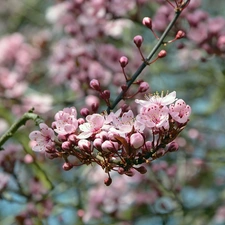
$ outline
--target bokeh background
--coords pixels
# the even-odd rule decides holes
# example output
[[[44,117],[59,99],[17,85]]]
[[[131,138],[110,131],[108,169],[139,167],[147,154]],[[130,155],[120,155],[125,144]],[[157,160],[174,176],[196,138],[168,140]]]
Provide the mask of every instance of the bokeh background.
[[[225,224],[225,104],[225,13],[223,0],[209,1],[192,0],[166,39],[171,41],[179,29],[185,30],[186,37],[161,47],[167,51],[167,57],[159,60],[146,69],[140,77],[150,85],[150,93],[175,90],[178,97],[184,99],[192,108],[192,115],[189,123],[176,141],[180,146],[179,150],[149,164],[147,173],[143,175],[137,174],[133,177],[129,177],[113,174],[113,184],[107,188],[103,181],[106,176],[102,170],[94,165],[78,167],[66,172],[62,168],[62,161],[48,159],[44,153],[31,152],[28,135],[37,128],[31,120],[23,127],[3,146],[5,150],[0,151],[0,223],[4,225],[12,224],[27,225],[89,224],[142,225],[148,224],[161,225],[201,224],[218,225]],[[132,75],[141,63],[141,58],[133,42],[134,35],[142,35],[144,39],[142,50],[146,56],[157,42],[151,31],[142,25],[142,18],[148,16],[152,18],[154,31],[160,36],[173,16],[175,10],[164,0],[126,0],[122,1],[80,0],[61,1],[45,0],[1,0],[0,15],[0,134],[4,133],[10,125],[22,116],[25,112],[34,107],[36,112],[50,125],[56,112],[68,106],[75,106],[78,110],[85,106],[90,107],[93,101],[99,101],[100,106],[99,111],[105,110],[106,106],[89,87],[90,80],[94,78],[100,80],[102,86],[111,91],[111,100],[115,99],[125,81],[118,60],[123,54],[129,58],[127,73]],[[128,104],[133,108],[131,100]]]

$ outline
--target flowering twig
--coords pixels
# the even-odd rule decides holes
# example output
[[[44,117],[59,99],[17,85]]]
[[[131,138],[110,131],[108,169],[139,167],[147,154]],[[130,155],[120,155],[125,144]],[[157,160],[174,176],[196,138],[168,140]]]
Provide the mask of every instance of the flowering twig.
[[[0,151],[5,149],[1,147],[3,146],[3,144],[10,138],[14,135],[14,134],[20,127],[25,125],[28,120],[32,120],[39,124],[44,121],[37,115],[38,114],[33,113],[34,109],[32,109],[25,113],[24,114],[24,115],[14,123],[11,126],[0,138]]]
[[[169,24],[159,40],[155,46],[146,58],[144,62],[141,64],[137,70],[130,79],[126,82],[126,86],[127,88],[122,90],[115,100],[107,109],[107,113],[108,113],[115,108],[118,103],[123,99],[124,95],[128,90],[131,85],[133,84],[136,79],[141,73],[146,66],[149,65],[149,62],[156,52],[164,42],[164,40],[167,35],[172,28],[175,23],[179,17],[184,8],[190,0],[184,0],[186,1],[182,2],[180,6],[175,9],[175,13],[174,17]]]

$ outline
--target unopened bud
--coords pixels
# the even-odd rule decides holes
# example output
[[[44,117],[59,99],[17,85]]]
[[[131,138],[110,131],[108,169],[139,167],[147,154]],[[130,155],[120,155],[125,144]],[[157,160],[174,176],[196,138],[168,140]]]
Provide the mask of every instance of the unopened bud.
[[[180,30],[179,30],[176,35],[176,39],[180,39],[184,37],[185,36],[185,32],[184,32]]]
[[[73,165],[70,163],[69,162],[65,162],[62,167],[63,169],[63,170],[67,171],[73,168]]]
[[[135,36],[133,40],[137,47],[140,48],[143,42],[143,37],[140,35],[136,35],[138,36]]]
[[[95,90],[98,91],[102,90],[100,88],[100,84],[98,80],[94,79],[90,81],[90,87]]]
[[[68,141],[66,141],[62,143],[62,149],[66,151],[70,150],[71,146],[71,143]]]
[[[146,141],[144,146],[145,146],[147,151],[151,151],[152,149],[152,142],[150,141]]]
[[[128,63],[128,58],[126,56],[122,56],[119,61],[122,68],[124,68]]]
[[[87,140],[80,140],[78,143],[78,148],[79,146],[80,150],[88,152],[91,152],[91,145],[89,141]]]
[[[141,145],[142,147],[144,143],[144,139],[143,136],[139,133],[135,133],[131,135],[130,140],[130,144],[133,148],[137,149],[141,147]]]
[[[104,182],[106,186],[110,186],[112,182],[112,181],[111,177],[108,177],[104,179]]]
[[[104,90],[102,94],[103,98],[105,99],[109,99],[110,97],[110,91],[108,90]]]
[[[149,84],[146,82],[141,82],[141,83],[138,90],[140,93],[145,92],[149,89]]]
[[[179,149],[179,145],[175,142],[173,142],[169,145],[168,150],[169,152],[173,152],[178,150]]]
[[[151,18],[147,17],[144,17],[142,21],[142,24],[149,28],[150,29],[152,29],[152,22]]]
[[[99,107],[99,103],[98,102],[94,102],[91,106],[91,108],[93,112],[97,112],[97,111]]]
[[[115,148],[112,142],[107,140],[103,142],[101,148],[102,146],[102,150],[107,152],[108,151],[113,151]]]
[[[165,57],[167,54],[168,53],[164,50],[162,50],[158,53],[158,57],[161,58]]]
[[[89,109],[85,108],[83,108],[80,110],[80,114],[84,117],[85,117],[90,114],[90,113]]]
[[[94,147],[99,150],[99,149],[103,149],[101,147],[102,143],[102,139],[100,138],[95,138],[94,142],[93,143]]]

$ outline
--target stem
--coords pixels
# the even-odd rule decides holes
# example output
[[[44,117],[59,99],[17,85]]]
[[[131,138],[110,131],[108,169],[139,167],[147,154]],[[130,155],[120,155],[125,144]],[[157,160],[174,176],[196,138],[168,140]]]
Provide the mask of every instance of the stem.
[[[129,88],[147,65],[156,52],[160,47],[163,42],[163,41],[173,26],[180,15],[182,11],[183,10],[176,10],[175,13],[174,17],[169,24],[159,40],[155,46],[147,57],[145,61],[141,64],[137,70],[133,75],[130,80],[129,79],[126,83],[127,88],[126,89],[121,91],[121,92],[117,97],[110,107],[107,108],[107,113],[111,113],[109,112],[114,109],[119,102],[123,99],[124,95],[127,91]]]
[[[44,121],[37,115],[38,114],[33,113],[33,109],[28,112],[24,113],[24,115],[14,123],[11,126],[0,138],[0,151],[3,150],[2,146],[8,139],[12,137],[17,130],[22,126],[24,126],[27,121],[29,120],[33,120],[38,124],[39,124]]]

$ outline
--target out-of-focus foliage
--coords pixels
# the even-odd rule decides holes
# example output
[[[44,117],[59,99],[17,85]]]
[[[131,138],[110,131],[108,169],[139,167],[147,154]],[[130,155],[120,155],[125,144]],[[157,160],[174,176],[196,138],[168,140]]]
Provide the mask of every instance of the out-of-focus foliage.
[[[68,225],[79,224],[106,224],[127,225],[196,224],[221,225],[225,223],[225,130],[225,90],[224,41],[218,44],[219,37],[225,36],[225,15],[223,9],[225,5],[224,0],[206,1],[192,1],[167,39],[173,39],[176,30],[183,28],[187,34],[185,38],[163,47],[167,52],[167,57],[159,60],[145,70],[141,78],[149,83],[151,92],[173,90],[192,107],[192,116],[187,127],[177,139],[180,147],[178,151],[155,161],[147,166],[148,171],[145,175],[136,174],[132,177],[113,175],[113,184],[107,188],[103,182],[105,174],[93,165],[74,168],[69,171],[64,171],[60,159],[50,160],[44,154],[32,152],[28,136],[31,131],[35,129],[35,124],[29,122],[22,128],[3,146],[5,150],[0,152],[0,224],[47,224],[51,225],[64,224]],[[140,0],[86,1],[2,0],[0,10],[0,134],[4,133],[9,126],[32,106],[40,116],[44,118],[47,124],[51,124],[57,111],[69,106],[74,106],[79,109],[86,105],[91,108],[89,101],[96,94],[87,86],[92,78],[100,79],[102,85],[111,90],[111,100],[116,97],[124,80],[118,61],[121,55],[127,55],[131,61],[126,68],[131,75],[142,61],[132,41],[134,36],[139,34],[144,37],[143,50],[147,55],[156,42],[152,33],[141,24],[142,18],[149,15],[155,23],[155,30],[160,35],[174,10],[166,1]],[[100,110],[106,109],[104,103],[100,101]],[[206,32],[218,28],[214,35]],[[215,24],[215,17],[221,17]],[[196,19],[196,25],[191,24]],[[165,17],[161,17],[164,12]]]

